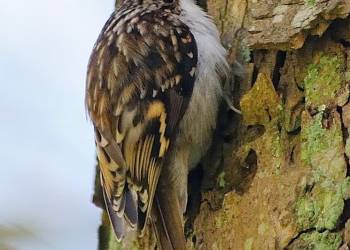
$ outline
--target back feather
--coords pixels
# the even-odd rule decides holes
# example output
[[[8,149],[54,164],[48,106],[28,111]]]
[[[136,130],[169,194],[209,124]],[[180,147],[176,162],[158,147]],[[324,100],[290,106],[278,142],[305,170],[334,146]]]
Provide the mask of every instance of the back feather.
[[[186,25],[179,20],[179,9],[174,5],[165,5],[170,11],[165,11],[161,4],[151,11],[146,7],[141,9],[131,1],[124,1],[119,10],[112,15],[105,25],[97,41],[91,56],[88,69],[86,91],[86,106],[94,125],[101,180],[106,207],[117,238],[121,240],[125,234],[125,225],[137,229],[141,237],[150,216],[161,170],[177,131],[179,123],[188,105],[193,90],[197,60],[197,47],[193,36]],[[169,230],[169,223],[166,219],[168,215],[173,216],[171,205],[157,198],[157,206],[164,225],[164,230]],[[175,226],[181,227],[173,232],[183,231],[181,223],[176,222]],[[167,196],[165,192],[160,196]]]

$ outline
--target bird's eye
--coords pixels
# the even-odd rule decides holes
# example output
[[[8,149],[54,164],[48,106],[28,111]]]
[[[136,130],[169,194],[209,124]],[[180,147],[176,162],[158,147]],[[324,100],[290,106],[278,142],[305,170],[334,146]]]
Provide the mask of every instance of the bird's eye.
[[[170,4],[174,2],[174,0],[173,0],[162,0],[165,2],[163,3]]]

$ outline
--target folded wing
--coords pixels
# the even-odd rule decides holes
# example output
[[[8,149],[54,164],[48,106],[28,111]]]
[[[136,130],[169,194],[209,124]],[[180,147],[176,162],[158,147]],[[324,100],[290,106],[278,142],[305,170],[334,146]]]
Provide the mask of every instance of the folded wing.
[[[157,184],[161,169],[176,135],[178,125],[187,107],[193,90],[197,60],[197,50],[195,41],[187,26],[182,23],[171,12],[151,12],[143,15],[129,16],[127,21],[119,14],[114,14],[106,24],[96,44],[90,59],[87,77],[86,96],[87,109],[95,127],[97,152],[106,207],[117,238],[121,239],[125,232],[124,226],[125,222],[138,230],[142,234],[149,217]]]

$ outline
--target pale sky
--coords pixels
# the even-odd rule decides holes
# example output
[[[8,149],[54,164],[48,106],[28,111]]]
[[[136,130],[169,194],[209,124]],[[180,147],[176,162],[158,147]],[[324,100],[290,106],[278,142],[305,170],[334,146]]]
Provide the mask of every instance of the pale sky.
[[[95,162],[92,124],[86,119],[84,107],[84,97],[86,66],[90,52],[101,28],[113,10],[114,0],[0,0],[0,217],[0,230],[8,230],[30,227],[34,232],[20,239],[0,236],[0,245],[5,242],[16,250],[42,250],[50,249],[64,250],[97,249],[97,230],[101,210],[95,207],[91,202]]]

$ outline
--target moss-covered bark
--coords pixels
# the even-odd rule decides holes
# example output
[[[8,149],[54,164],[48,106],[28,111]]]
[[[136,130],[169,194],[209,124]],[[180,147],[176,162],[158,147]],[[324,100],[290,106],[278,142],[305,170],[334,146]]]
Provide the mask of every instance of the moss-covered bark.
[[[209,0],[204,4],[218,25],[224,43],[230,52],[228,59],[232,64],[237,59],[243,62],[246,77],[237,80],[235,86],[231,86],[235,104],[242,109],[242,117],[222,107],[219,119],[219,127],[214,140],[214,145],[200,167],[201,175],[192,174],[190,182],[201,182],[201,188],[190,187],[192,201],[188,209],[186,229],[189,249],[336,249],[350,244],[350,186],[349,169],[350,141],[349,137],[350,121],[349,87],[350,75],[350,2],[346,0]],[[155,242],[151,232],[142,240],[122,246],[113,240],[105,213],[100,230],[100,249],[153,249]]]

